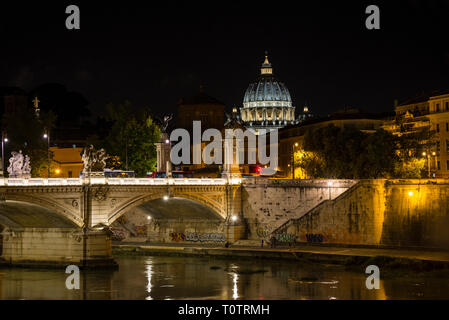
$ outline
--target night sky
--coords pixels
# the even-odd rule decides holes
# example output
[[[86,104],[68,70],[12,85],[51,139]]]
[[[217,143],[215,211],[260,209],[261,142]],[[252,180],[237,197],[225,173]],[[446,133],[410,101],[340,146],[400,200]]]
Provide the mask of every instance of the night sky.
[[[96,114],[100,114],[107,102],[119,102],[129,98],[135,105],[150,106],[157,115],[175,111],[178,98],[191,96],[198,92],[200,84],[204,84],[206,92],[226,104],[229,110],[232,106],[242,106],[243,95],[249,83],[257,78],[266,49],[276,76],[289,87],[295,107],[301,108],[308,101],[314,114],[324,115],[345,107],[360,108],[369,112],[392,111],[394,99],[404,100],[423,91],[449,88],[449,1],[395,1],[395,5],[377,1],[314,1],[309,3],[301,1],[242,2],[218,1],[180,3],[169,1],[157,4],[141,0],[116,2],[86,1],[46,1],[45,5],[20,1],[7,5],[2,1],[0,5],[0,86],[19,86],[28,91],[47,82],[64,84],[68,90],[82,93],[89,102],[89,108]],[[365,25],[365,9],[370,3],[380,6],[381,30],[366,30]],[[81,30],[67,30],[65,9],[68,4],[78,4],[81,12]]]

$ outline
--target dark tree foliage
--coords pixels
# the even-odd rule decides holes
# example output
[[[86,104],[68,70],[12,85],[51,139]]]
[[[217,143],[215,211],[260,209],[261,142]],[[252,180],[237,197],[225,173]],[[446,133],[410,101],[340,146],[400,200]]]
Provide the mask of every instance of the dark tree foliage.
[[[368,133],[352,128],[343,129],[332,125],[325,127],[306,131],[303,143],[304,155],[296,165],[304,169],[307,175],[312,178],[340,178],[357,179],[370,178],[421,177],[424,162],[418,155],[422,146],[421,137],[406,135],[399,137],[381,129],[373,133]]]
[[[135,111],[130,101],[125,101],[124,103],[116,105],[111,104],[107,105],[107,109],[108,115],[107,120],[112,123],[109,133],[104,146],[110,158],[108,159],[107,166],[112,169],[126,169],[135,171],[136,176],[145,176],[147,172],[156,170],[156,148],[155,143],[159,141],[161,132],[160,128],[154,121],[149,108],[140,108]]]

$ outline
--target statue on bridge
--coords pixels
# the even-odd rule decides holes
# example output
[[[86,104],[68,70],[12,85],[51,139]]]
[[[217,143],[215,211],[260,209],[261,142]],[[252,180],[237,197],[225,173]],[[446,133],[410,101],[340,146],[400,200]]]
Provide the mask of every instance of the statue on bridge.
[[[82,156],[83,166],[83,174],[86,176],[104,176],[104,169],[106,165],[106,159],[108,158],[104,149],[95,150],[92,144],[89,147],[85,148]]]
[[[10,178],[31,178],[31,174],[30,157],[27,155],[23,155],[21,150],[18,152],[15,151],[11,152],[12,157],[8,160],[10,164],[7,170]]]
[[[167,129],[170,121],[172,120],[173,116],[172,114],[168,114],[170,115],[165,115],[163,119],[163,123],[161,129],[162,133],[167,133]]]

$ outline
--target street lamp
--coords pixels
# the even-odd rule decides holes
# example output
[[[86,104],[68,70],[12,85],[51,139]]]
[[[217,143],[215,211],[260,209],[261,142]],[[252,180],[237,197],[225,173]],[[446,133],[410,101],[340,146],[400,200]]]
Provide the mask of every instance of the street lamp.
[[[295,147],[298,147],[299,145],[299,143],[297,142],[292,145],[292,166],[291,164],[292,170],[292,178],[294,181],[295,177],[295,166],[294,161],[295,161],[294,157],[295,151]]]
[[[431,177],[430,162],[430,158],[431,156],[425,152],[423,152],[422,155],[427,158],[428,175],[428,179],[429,178]],[[436,154],[436,152],[432,152],[432,156],[435,156]]]
[[[45,139],[47,139],[47,151],[48,169],[48,178],[50,178],[50,135],[49,131],[45,131],[43,137]]]
[[[2,174],[3,178],[5,176],[4,171],[5,167],[4,169],[4,143],[8,142],[8,138],[6,137],[6,133],[4,132],[2,132],[2,142],[1,140],[2,146],[2,162],[1,166]]]

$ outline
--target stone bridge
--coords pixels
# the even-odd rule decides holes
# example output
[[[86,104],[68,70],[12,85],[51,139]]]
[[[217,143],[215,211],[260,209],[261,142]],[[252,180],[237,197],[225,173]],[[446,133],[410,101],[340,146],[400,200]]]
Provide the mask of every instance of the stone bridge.
[[[209,208],[224,221],[234,214],[240,214],[240,207],[241,201],[240,196],[241,180],[235,181],[229,181],[225,179],[149,179],[127,178],[57,179],[0,179],[0,201],[15,201],[37,205],[53,211],[61,215],[80,227],[86,226],[93,227],[99,224],[110,225],[118,218],[132,209],[147,202],[158,199],[182,198],[191,200]]]
[[[19,256],[24,260],[46,259],[48,248],[53,246],[51,238],[58,239],[59,243],[53,260],[67,260],[67,250],[76,252],[75,256],[84,261],[101,257],[110,256],[110,237],[107,230],[118,224],[121,216],[131,216],[138,211],[142,222],[143,217],[150,219],[158,235],[151,238],[171,242],[170,235],[191,232],[199,232],[224,235],[228,241],[233,242],[241,238],[258,239],[265,235],[290,219],[298,218],[311,209],[327,199],[336,197],[354,185],[355,181],[299,180],[273,180],[257,178],[247,179],[174,179],[124,178],[8,179],[0,179],[0,256]],[[41,256],[36,257],[38,251],[42,251]],[[150,227],[145,219],[142,223]],[[34,242],[28,245],[26,241]],[[149,237],[149,230],[145,236]]]

